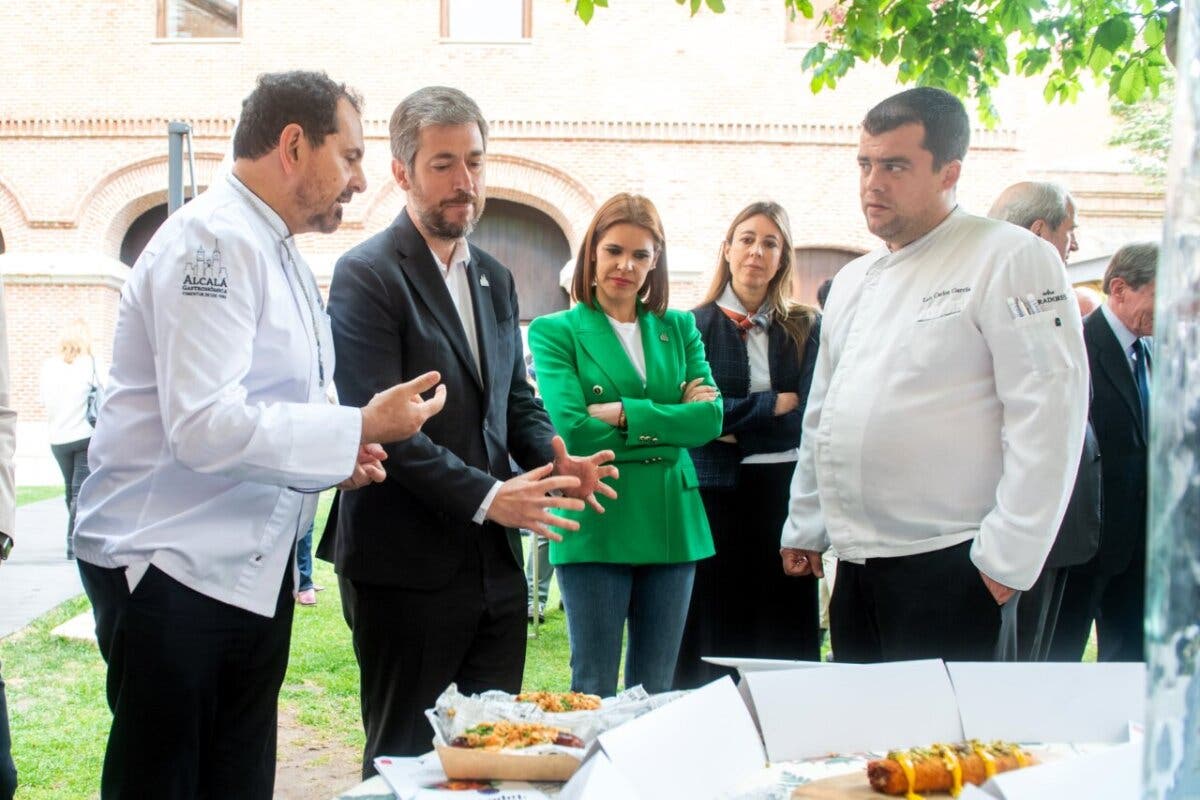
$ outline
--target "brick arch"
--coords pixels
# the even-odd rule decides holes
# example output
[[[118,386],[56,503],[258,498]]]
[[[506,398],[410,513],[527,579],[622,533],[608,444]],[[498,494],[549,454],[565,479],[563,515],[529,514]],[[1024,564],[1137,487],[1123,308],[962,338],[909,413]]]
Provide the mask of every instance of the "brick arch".
[[[594,197],[583,184],[563,171],[549,165],[529,159],[495,153],[488,158],[488,182],[490,196],[525,204],[546,213],[560,226],[572,248],[576,247],[585,232],[598,205]]]
[[[157,155],[124,166],[102,178],[81,200],[73,216],[77,221],[80,242],[114,258],[119,258],[121,242],[126,231],[135,219],[150,208],[166,202],[168,173],[167,157]],[[223,153],[199,152],[195,154],[197,187],[201,190],[207,186],[224,157]]]
[[[509,200],[533,207],[547,214],[563,231],[571,246],[575,247],[586,229],[597,206],[595,199],[583,184],[562,171],[543,163],[516,156],[492,153],[488,155],[487,175],[488,197]],[[364,229],[371,232],[381,229],[390,224],[404,203],[404,192],[394,180],[390,180],[370,200],[362,217]]]
[[[19,198],[8,186],[4,180],[0,178],[0,233],[3,237],[5,252],[10,252],[21,249],[28,229],[28,216]]]

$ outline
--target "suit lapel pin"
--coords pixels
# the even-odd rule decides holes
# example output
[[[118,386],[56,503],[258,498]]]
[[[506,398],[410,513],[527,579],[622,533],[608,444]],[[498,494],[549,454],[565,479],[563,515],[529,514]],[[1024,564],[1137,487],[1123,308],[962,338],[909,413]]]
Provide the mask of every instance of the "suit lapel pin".
[[[592,388],[593,394],[600,396],[603,392],[603,388],[599,385],[594,385]]]
[[[481,275],[479,282],[481,286],[486,287],[490,287],[490,284],[488,280],[486,275]]]
[[[669,342],[669,338],[668,334],[664,332],[665,333],[661,333],[659,337],[660,341],[665,342]]]

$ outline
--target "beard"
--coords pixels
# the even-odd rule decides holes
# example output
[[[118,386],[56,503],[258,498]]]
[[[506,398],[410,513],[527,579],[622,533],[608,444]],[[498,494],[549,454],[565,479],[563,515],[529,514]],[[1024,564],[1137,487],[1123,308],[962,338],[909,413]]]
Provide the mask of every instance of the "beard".
[[[329,234],[334,232],[339,228],[343,218],[343,206],[352,199],[353,192],[345,191],[330,201],[323,200],[322,196],[329,196],[318,186],[302,185],[296,191],[297,204],[306,211],[306,230]]]
[[[415,202],[417,216],[423,228],[431,235],[439,239],[456,240],[470,235],[483,212],[485,201],[482,191],[476,194],[461,192],[452,197],[435,204],[427,204],[425,196],[420,186],[413,180],[409,193]],[[455,222],[446,218],[445,206],[472,203],[473,213],[463,222]]]
[[[315,213],[309,216],[308,221],[308,228],[324,234],[329,234],[335,232],[340,226],[343,216],[342,206],[338,205],[329,208],[322,212]]]

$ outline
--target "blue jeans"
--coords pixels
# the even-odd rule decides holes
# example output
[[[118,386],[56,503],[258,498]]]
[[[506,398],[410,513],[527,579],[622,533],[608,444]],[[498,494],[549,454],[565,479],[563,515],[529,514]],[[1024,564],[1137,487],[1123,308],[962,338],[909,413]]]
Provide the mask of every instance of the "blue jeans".
[[[616,693],[623,630],[628,620],[628,636],[624,681],[626,688],[640,684],[650,693],[670,691],[690,600],[695,569],[694,562],[671,564],[633,565],[598,563],[564,564],[557,567],[560,587],[565,603],[571,652],[572,689],[605,697]]]
[[[299,577],[297,592],[304,591],[313,588],[312,571],[312,541],[313,527],[311,523],[305,535],[298,540],[296,551],[296,561]]]
[[[528,534],[532,539],[526,565],[527,604],[532,614],[534,603],[534,588],[532,584],[534,559],[537,559],[539,580],[537,587],[537,596],[538,608],[543,610],[548,597],[549,590],[555,567],[549,561],[549,540],[522,530],[523,535]]]

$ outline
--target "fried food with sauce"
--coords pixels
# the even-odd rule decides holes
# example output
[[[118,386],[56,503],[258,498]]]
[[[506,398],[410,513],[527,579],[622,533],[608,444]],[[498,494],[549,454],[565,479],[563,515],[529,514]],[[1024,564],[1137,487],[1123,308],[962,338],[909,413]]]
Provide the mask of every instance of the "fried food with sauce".
[[[536,704],[544,711],[553,713],[590,710],[600,709],[602,699],[598,696],[576,692],[556,692],[534,691],[521,693],[516,696],[516,701]]]
[[[523,723],[499,721],[478,724],[466,730],[463,735],[456,737],[450,742],[451,746],[486,750],[521,749],[544,744],[553,744],[566,747],[584,748],[584,743],[579,737],[555,727],[533,723]]]
[[[936,744],[926,748],[915,748],[888,752],[887,758],[868,762],[867,775],[871,786],[877,792],[890,795],[903,795],[909,800],[920,800],[919,792],[948,793],[956,798],[961,792],[964,783],[981,785],[996,773],[1009,771],[1029,766],[1035,763],[1029,754],[1014,744],[996,741],[988,744],[973,740],[952,745]]]

